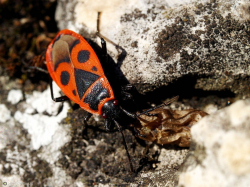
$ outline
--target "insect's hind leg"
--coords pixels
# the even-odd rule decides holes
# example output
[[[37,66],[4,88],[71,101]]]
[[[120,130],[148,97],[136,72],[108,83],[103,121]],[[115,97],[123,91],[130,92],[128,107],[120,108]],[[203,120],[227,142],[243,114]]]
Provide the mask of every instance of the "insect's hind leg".
[[[61,102],[69,100],[70,99],[66,96],[62,96],[57,98],[54,98],[53,89],[52,79],[51,78],[50,83],[51,97],[53,101],[57,102]]]

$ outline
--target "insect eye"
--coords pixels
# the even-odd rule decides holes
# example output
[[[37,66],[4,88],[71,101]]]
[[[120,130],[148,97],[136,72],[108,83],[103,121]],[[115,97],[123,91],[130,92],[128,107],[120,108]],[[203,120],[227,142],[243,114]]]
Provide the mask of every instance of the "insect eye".
[[[102,116],[105,120],[107,117],[107,115],[103,113]]]
[[[118,103],[118,100],[114,100],[113,103],[114,105],[118,105],[119,101]]]

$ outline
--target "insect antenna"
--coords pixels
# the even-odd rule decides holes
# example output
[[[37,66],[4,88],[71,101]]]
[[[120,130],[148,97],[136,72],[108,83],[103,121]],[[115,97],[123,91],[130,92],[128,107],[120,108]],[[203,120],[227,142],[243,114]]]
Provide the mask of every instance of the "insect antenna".
[[[134,172],[134,169],[132,164],[131,157],[128,151],[128,149],[124,135],[121,127],[118,123],[118,122],[114,120],[115,124],[117,127],[119,131],[122,135],[124,146],[126,151],[130,166],[131,172]]]
[[[24,65],[23,69],[22,67],[22,72],[30,72],[34,70],[37,70],[44,73],[48,74],[49,72],[46,70],[42,68],[42,64],[43,65],[45,60],[45,56],[43,52],[41,55],[34,56],[29,62],[25,62],[23,59],[21,60]]]
[[[144,114],[148,114],[148,112],[150,112],[158,108],[160,108],[164,106],[166,106],[172,103],[173,102],[178,100],[179,96],[176,96],[172,98],[168,101],[162,104],[149,109],[140,113],[136,115],[136,117],[140,117],[139,116]]]

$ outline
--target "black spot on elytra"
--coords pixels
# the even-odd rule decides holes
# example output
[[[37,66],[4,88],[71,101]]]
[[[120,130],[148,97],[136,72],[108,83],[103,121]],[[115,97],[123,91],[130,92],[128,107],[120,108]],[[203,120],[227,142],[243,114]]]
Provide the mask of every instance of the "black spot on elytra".
[[[94,65],[91,69],[93,71],[97,71],[97,69]]]
[[[69,83],[70,77],[69,73],[66,71],[62,71],[61,74],[60,79],[62,84],[65,86]]]
[[[88,104],[89,104],[90,108],[93,110],[98,110],[98,106],[101,100],[105,99],[103,98],[107,98],[109,97],[109,93],[107,89],[103,87],[103,86],[101,82],[97,82],[93,88],[92,92],[91,92],[84,98],[84,102]]]
[[[89,59],[90,52],[87,50],[82,50],[78,52],[78,58],[77,56],[78,62],[83,63],[88,61]]]
[[[72,92],[76,97],[76,90],[73,90]]]
[[[75,69],[75,78],[77,90],[78,94],[80,98],[81,99],[86,91],[90,86],[94,82],[99,78],[99,76],[95,74],[79,69]]]

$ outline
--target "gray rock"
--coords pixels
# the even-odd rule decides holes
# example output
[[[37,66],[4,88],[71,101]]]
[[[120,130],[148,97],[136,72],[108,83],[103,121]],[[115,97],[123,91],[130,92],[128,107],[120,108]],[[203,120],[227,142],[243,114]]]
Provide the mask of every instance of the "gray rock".
[[[250,100],[239,101],[226,108],[221,110],[214,114],[205,117],[201,120],[191,129],[192,141],[189,153],[184,164],[182,173],[180,175],[179,182],[179,186],[184,187],[190,187],[204,186],[214,187],[212,186],[228,187],[232,186],[239,187],[248,187],[250,184],[250,126],[249,118],[250,110]]]
[[[77,31],[85,37],[91,37],[95,40],[93,35],[96,31],[96,19],[98,11],[102,12],[100,28],[100,33],[126,50],[126,58],[120,62],[118,57],[119,53],[110,43],[108,46],[108,51],[112,58],[116,63],[121,64],[122,75],[140,91],[145,92],[170,84],[171,82],[181,80],[180,84],[184,85],[194,80],[194,88],[206,90],[223,90],[227,89],[238,95],[249,95],[249,56],[250,52],[249,45],[249,13],[248,8],[250,4],[248,0],[238,1],[229,0],[225,1],[220,0],[216,1],[201,1],[197,2],[193,1],[170,2],[159,0],[153,2],[149,1],[130,1],[132,2],[114,0],[107,3],[103,1],[84,2],[75,0],[66,2],[62,0],[58,2],[58,7],[56,16],[59,28],[63,29],[67,28]]]
[[[176,186],[179,180],[179,186],[206,186],[249,186],[249,126],[247,122],[249,111],[249,100],[239,102],[226,109],[216,112],[216,110],[226,105],[227,96],[218,101],[212,94],[207,97],[194,97],[190,100],[185,97],[174,109],[186,109],[192,107],[196,109],[206,109],[215,113],[206,118],[193,129],[193,142],[179,179],[179,170],[189,150],[176,147],[155,145],[150,145],[149,152],[145,154],[145,142],[138,141],[129,130],[124,131],[135,168],[140,169],[137,176],[130,173],[129,165],[123,145],[121,136],[118,132],[104,133],[103,121],[98,121],[91,118],[87,127],[83,121],[84,111],[80,109],[69,112],[66,119],[61,123],[62,111],[55,114],[53,107],[48,110],[39,112],[43,105],[38,108],[27,107],[27,101],[21,101],[17,107],[7,102],[3,102],[10,111],[11,117],[7,122],[0,123],[1,135],[0,155],[1,159],[0,168],[1,180],[7,181],[18,181],[22,184],[36,185],[45,184],[52,186],[114,185],[135,186]],[[98,0],[94,1],[58,0],[56,18],[60,29],[71,29],[99,44],[100,39],[95,36],[97,12],[102,12],[100,28],[101,34],[122,47],[123,51],[117,49],[111,43],[107,42],[108,52],[112,59],[109,63],[117,64],[116,73],[122,80],[126,80],[136,86],[139,91],[143,93],[174,83],[174,89],[168,89],[168,93],[174,91],[177,87],[185,94],[191,89],[212,90],[219,91],[227,89],[239,96],[249,96],[249,8],[249,0],[235,1],[191,1],[186,0],[180,1],[118,0],[108,1]],[[51,120],[56,119],[58,129],[50,134],[50,141],[42,143],[48,136],[41,136],[43,132],[47,132],[49,125],[56,122],[47,122],[46,126],[27,125],[22,123],[29,119],[41,121],[38,115]],[[4,86],[2,90],[7,93],[12,89],[18,89],[15,82]],[[148,160],[143,167],[139,164],[144,155]],[[44,93],[44,100],[51,100],[50,95]],[[35,151],[31,147],[35,139],[37,144]],[[25,121],[17,118],[20,113],[24,115]],[[5,101],[8,97],[2,94],[1,101]],[[37,100],[41,101],[40,97],[32,101],[33,105]],[[44,131],[39,131],[39,127],[44,127]],[[35,132],[40,132],[38,137]]]

